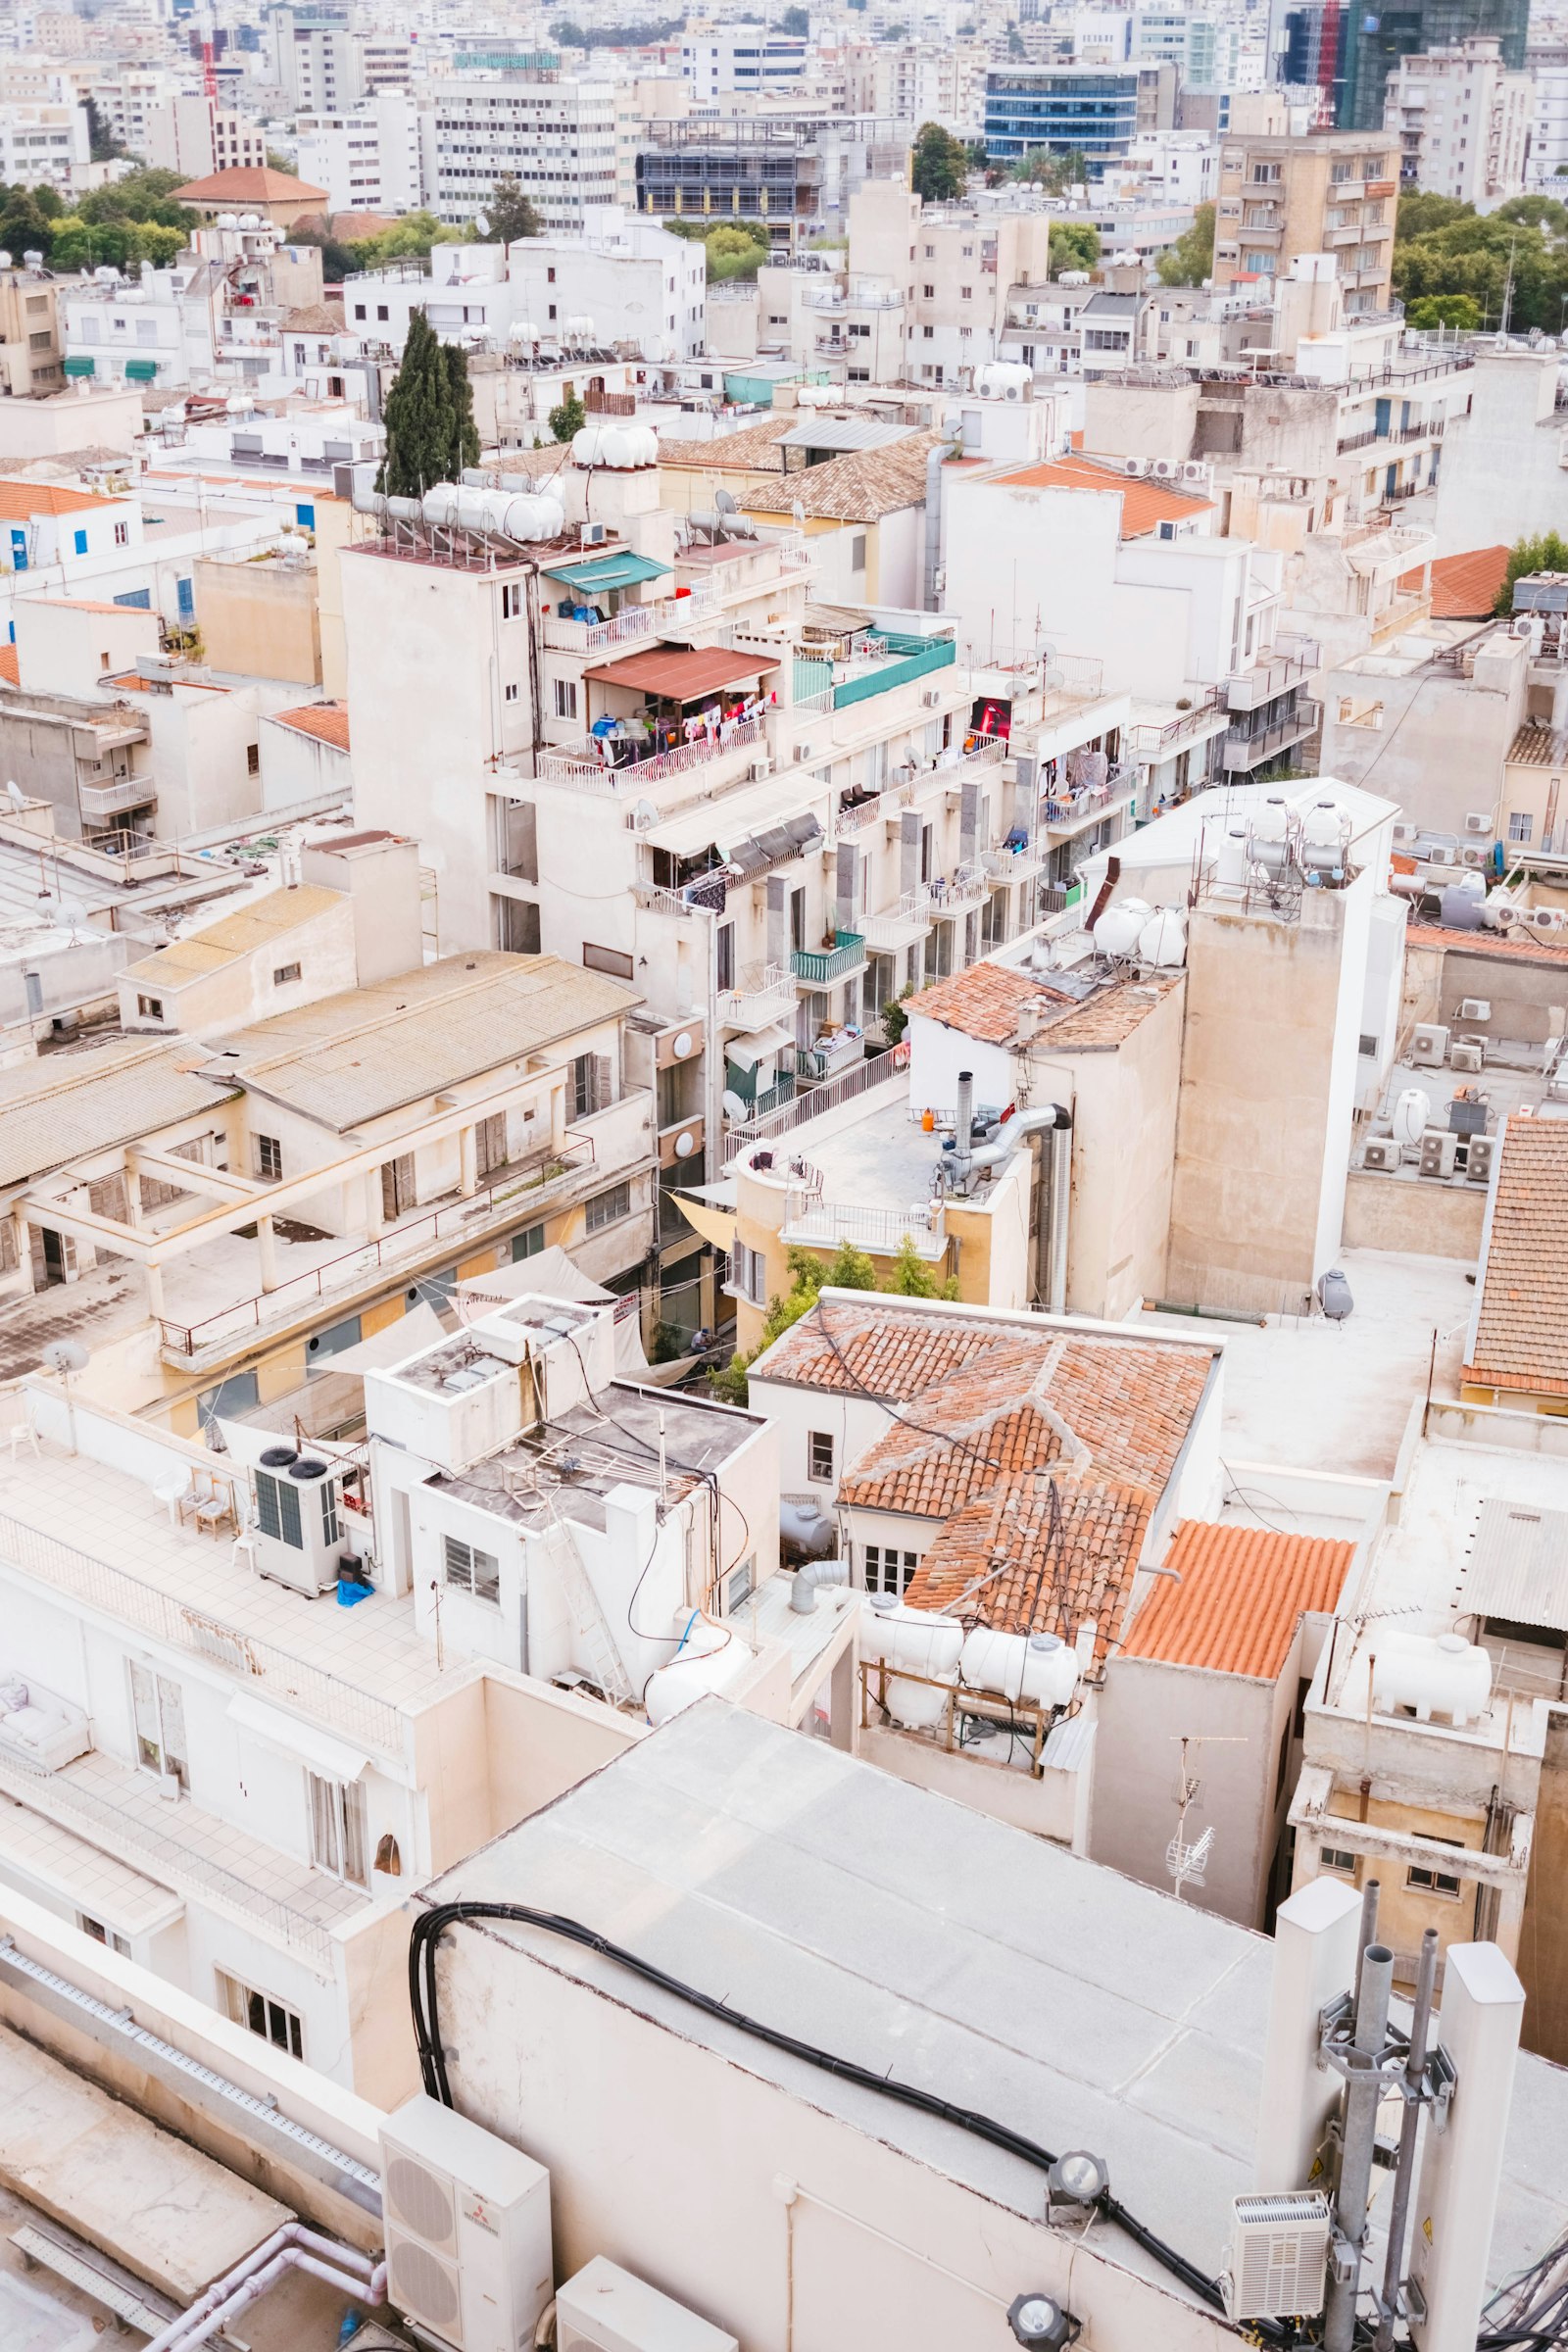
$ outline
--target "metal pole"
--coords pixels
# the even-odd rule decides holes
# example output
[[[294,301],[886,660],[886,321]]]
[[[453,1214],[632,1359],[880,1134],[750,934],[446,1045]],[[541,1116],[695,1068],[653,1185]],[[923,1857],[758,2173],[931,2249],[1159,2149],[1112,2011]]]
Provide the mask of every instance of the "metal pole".
[[[1438,1957],[1438,1931],[1429,1927],[1423,1935],[1404,2078],[1404,2101],[1394,2188],[1391,2203],[1386,2267],[1374,2352],[1393,2352],[1402,2275],[1408,2209],[1414,2181],[1416,2144]]]
[[[1352,2352],[1382,2077],[1378,2062],[1385,2046],[1394,1956],[1388,1947],[1373,1943],[1362,1954],[1352,2040],[1342,2112],[1340,2172],[1335,2204],[1337,2252],[1348,2257],[1344,2278],[1331,2274],[1326,2309],[1324,2352]]]
[[[1362,1890],[1362,1904],[1354,1984],[1352,1992],[1351,2013],[1353,2018],[1359,2008],[1364,1954],[1367,1948],[1376,1941],[1380,1891],[1380,1881],[1374,1877],[1365,1882]]]

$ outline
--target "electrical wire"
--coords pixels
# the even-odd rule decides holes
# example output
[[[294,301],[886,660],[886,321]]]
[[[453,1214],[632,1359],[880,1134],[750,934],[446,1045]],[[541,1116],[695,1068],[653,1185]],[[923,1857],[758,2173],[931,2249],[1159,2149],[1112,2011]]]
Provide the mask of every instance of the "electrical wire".
[[[866,1388],[856,1376],[828,1321],[820,1296],[816,1303],[817,1324],[839,1365],[851,1393],[876,1405],[894,1420],[919,1434],[940,1440],[956,1450],[970,1454],[980,1468],[1001,1472],[1005,1465],[982,1451],[975,1441],[919,1422],[894,1404],[889,1398]]]
[[[456,1902],[435,1907],[415,1921],[409,1950],[409,1996],[425,2094],[450,2107],[454,2106],[440,2029],[436,1954],[446,1928],[466,1921],[490,1920],[531,1927],[592,1950],[704,2014],[828,2074],[948,2123],[1046,2173],[1056,2163],[1056,2154],[997,2119],[834,2054],[732,2008],[570,1917],[516,1904]],[[1220,2284],[1156,2234],[1107,2190],[1097,2208],[1211,2310],[1224,2312]],[[1269,2323],[1255,2323],[1258,2340],[1277,2346],[1287,2343],[1283,2330]]]

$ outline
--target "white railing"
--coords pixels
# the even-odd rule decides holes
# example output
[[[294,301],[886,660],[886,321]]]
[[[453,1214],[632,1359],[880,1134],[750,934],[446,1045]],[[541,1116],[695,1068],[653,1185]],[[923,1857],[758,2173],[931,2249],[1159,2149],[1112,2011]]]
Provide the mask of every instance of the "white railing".
[[[1010,744],[1007,738],[983,735],[977,737],[971,746],[963,755],[964,765],[991,764],[1010,756]]]
[[[643,909],[680,918],[690,918],[699,910],[677,892],[649,882],[638,880],[633,883],[633,896],[636,905]]]
[[[619,644],[643,640],[654,634],[654,607],[629,606],[604,622],[586,622],[562,614],[546,614],[543,625],[544,641],[549,648],[594,656]]]
[[[919,1211],[876,1208],[829,1201],[810,1196],[792,1193],[781,1232],[791,1244],[835,1247],[846,1241],[881,1254],[897,1254],[906,1236],[918,1255],[938,1259],[946,1252],[945,1209],[940,1203]]]
[[[931,891],[923,887],[904,894],[891,907],[861,919],[858,927],[867,947],[880,952],[906,945],[929,929],[937,911]]]
[[[536,772],[543,781],[616,792],[626,788],[639,793],[667,776],[688,772],[727,754],[766,741],[764,721],[758,718],[724,723],[714,740],[702,736],[672,749],[608,767],[592,741],[559,750],[541,751],[536,757]]]
[[[760,1028],[786,1012],[793,1013],[796,997],[794,976],[786,967],[768,964],[742,975],[739,985],[717,995],[717,1017],[722,1025],[740,1029]]]
[[[989,851],[985,854],[984,863],[987,874],[993,881],[1014,881],[1029,878],[1043,869],[1045,862],[1044,855],[1033,843],[1014,852],[1005,849]]]
[[[937,919],[969,908],[981,903],[989,894],[989,877],[983,863],[966,863],[958,867],[944,886],[938,885],[932,890],[933,913]]]
[[[775,1139],[868,1090],[898,1081],[907,1087],[907,1056],[886,1054],[870,1057],[809,1091],[765,1117],[756,1117],[732,1129],[724,1138],[724,1160],[726,1165],[755,1145]]]

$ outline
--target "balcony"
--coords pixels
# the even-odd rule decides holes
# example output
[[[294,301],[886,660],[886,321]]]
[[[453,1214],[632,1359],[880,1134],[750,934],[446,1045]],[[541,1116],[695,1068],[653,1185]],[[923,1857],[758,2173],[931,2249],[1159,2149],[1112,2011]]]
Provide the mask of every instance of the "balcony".
[[[993,886],[1004,886],[1016,882],[1032,880],[1045,870],[1047,860],[1042,851],[1033,843],[1015,851],[1004,849],[986,852],[984,859],[985,870]]]
[[[1047,843],[1054,848],[1110,820],[1133,806],[1137,796],[1137,780],[1116,770],[1105,785],[1081,791],[1064,800],[1049,800],[1044,805]]]
[[[793,1194],[781,1229],[781,1239],[789,1246],[835,1249],[845,1241],[875,1254],[896,1256],[906,1238],[921,1258],[939,1262],[946,1254],[945,1209],[940,1205],[916,1212],[830,1203],[810,1194]]]
[[[835,985],[864,970],[866,962],[866,943],[863,935],[840,930],[836,934],[836,944],[832,950],[811,951],[795,950],[791,957],[791,968],[797,982],[810,989],[824,989]]]
[[[85,817],[103,818],[130,808],[154,807],[157,800],[156,786],[150,777],[118,779],[113,784],[97,785],[79,781],[78,792],[81,814]]]
[[[841,1076],[866,1059],[866,1041],[862,1034],[855,1037],[844,1036],[829,1042],[797,1050],[795,1069],[798,1083],[811,1088]]]
[[[736,754],[766,744],[765,721],[757,718],[730,722],[710,741],[706,735],[668,750],[607,766],[596,741],[585,739],[568,747],[553,747],[535,754],[534,768],[539,781],[613,796],[637,797],[667,777],[699,769]]]
[[[1301,652],[1294,655],[1275,655],[1231,677],[1226,684],[1228,707],[1234,712],[1254,710],[1300,682],[1321,664],[1321,649],[1315,642],[1303,643]]]
[[[923,887],[904,894],[891,907],[862,918],[861,932],[866,948],[879,954],[897,952],[920,941],[929,933],[937,911],[930,890]]]
[[[631,605],[603,622],[588,622],[550,612],[543,617],[543,640],[547,649],[592,657],[617,646],[649,639],[655,632],[654,607]]]
[[[990,878],[983,863],[969,863],[956,868],[951,878],[932,885],[933,912],[936,919],[949,919],[960,916],[982,906],[990,895]]]
[[[1251,733],[1242,729],[1229,729],[1224,740],[1224,764],[1227,770],[1249,772],[1278,756],[1287,748],[1311,736],[1321,723],[1322,705],[1302,697],[1290,713],[1264,730]]]
[[[797,995],[793,973],[785,967],[775,964],[757,966],[742,974],[737,986],[717,994],[717,1018],[722,1029],[749,1033],[793,1018]]]
[[[1213,722],[1224,713],[1226,706],[1225,688],[1215,687],[1208,690],[1185,711],[1179,711],[1169,720],[1161,724],[1136,724],[1129,730],[1131,754],[1139,760],[1158,764],[1199,734],[1216,732]]]

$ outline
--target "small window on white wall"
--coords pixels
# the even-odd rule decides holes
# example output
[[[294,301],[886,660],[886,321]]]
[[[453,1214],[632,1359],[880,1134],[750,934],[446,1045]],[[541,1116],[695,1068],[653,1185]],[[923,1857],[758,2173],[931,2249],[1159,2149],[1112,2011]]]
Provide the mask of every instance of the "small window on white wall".
[[[575,681],[558,677],[555,681],[555,712],[558,717],[575,718],[577,714],[577,689]]]

